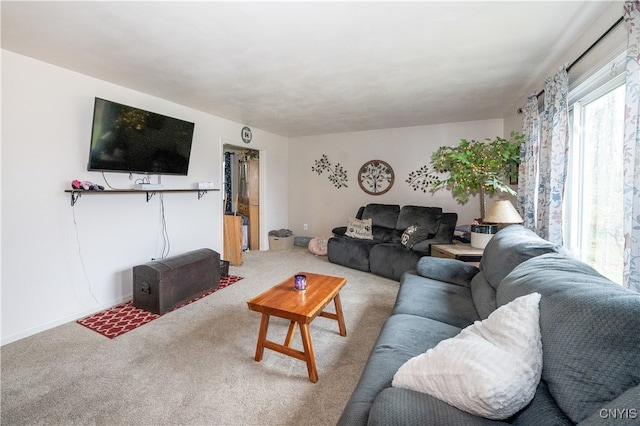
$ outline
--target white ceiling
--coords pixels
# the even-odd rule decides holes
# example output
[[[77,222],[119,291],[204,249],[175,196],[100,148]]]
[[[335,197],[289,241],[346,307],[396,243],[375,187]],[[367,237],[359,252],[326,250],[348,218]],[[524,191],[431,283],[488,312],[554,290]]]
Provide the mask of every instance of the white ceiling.
[[[248,125],[288,137],[510,117],[539,78],[602,11],[607,2],[580,1],[482,2],[303,2],[2,2],[2,48]]]

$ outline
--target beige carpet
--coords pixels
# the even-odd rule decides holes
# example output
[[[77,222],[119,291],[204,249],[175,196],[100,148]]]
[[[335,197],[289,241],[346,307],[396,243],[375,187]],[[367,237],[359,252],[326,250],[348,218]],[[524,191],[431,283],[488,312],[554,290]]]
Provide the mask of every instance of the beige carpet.
[[[397,282],[329,263],[324,257],[316,257],[302,247],[287,251],[246,252],[242,266],[230,267],[230,274],[244,276],[243,280],[115,339],[109,339],[73,322],[1,347],[1,425],[57,425],[80,424],[115,425],[330,425],[336,423],[354,387],[382,324],[390,313],[398,287]],[[260,318],[260,314],[248,310],[245,301],[299,271],[306,271],[346,277],[348,281],[341,294],[348,336],[340,337],[336,321],[318,317],[310,327],[320,380],[314,384],[309,382],[305,362],[266,349],[261,363],[253,360]],[[271,321],[268,338],[283,342],[288,323],[277,318]],[[298,332],[293,346],[301,348]]]

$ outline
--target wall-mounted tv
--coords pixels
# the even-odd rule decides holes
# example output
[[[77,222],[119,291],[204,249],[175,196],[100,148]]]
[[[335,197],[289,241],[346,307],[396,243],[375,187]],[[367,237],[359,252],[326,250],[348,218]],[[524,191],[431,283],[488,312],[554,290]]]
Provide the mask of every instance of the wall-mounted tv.
[[[104,171],[149,174],[187,175],[194,129],[194,123],[189,122],[106,100],[95,98],[90,152],[87,170],[92,171]]]

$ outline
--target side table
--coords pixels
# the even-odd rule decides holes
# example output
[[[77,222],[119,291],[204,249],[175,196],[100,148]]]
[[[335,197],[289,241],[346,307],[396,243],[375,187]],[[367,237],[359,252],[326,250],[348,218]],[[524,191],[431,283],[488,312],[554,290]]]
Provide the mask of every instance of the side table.
[[[447,244],[431,245],[431,256],[436,257],[457,259],[466,262],[473,263],[477,265],[480,261],[482,257],[484,249],[471,247],[470,244],[462,243],[455,243],[451,244]]]

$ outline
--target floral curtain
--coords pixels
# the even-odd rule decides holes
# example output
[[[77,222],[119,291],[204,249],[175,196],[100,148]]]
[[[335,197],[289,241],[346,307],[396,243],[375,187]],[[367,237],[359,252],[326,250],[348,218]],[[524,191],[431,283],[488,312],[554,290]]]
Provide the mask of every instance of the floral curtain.
[[[562,208],[568,160],[568,141],[569,137],[568,116],[568,74],[565,66],[562,66],[554,77],[547,78],[545,85],[545,95],[544,108],[541,118],[541,138],[539,150],[539,177],[536,226],[535,231],[543,238],[558,244],[562,244]]]
[[[624,153],[623,177],[624,181],[624,260],[623,285],[640,292],[640,98],[640,1],[626,1],[624,7],[624,20],[627,24],[628,32],[628,38],[626,68],[626,80]]]
[[[538,97],[533,95],[528,98],[527,105],[523,109],[523,130],[525,141],[521,149],[521,162],[519,168],[518,191],[518,197],[517,202],[519,211],[524,220],[523,225],[532,230],[536,231],[536,206],[538,165],[539,149],[540,149],[539,128]]]

